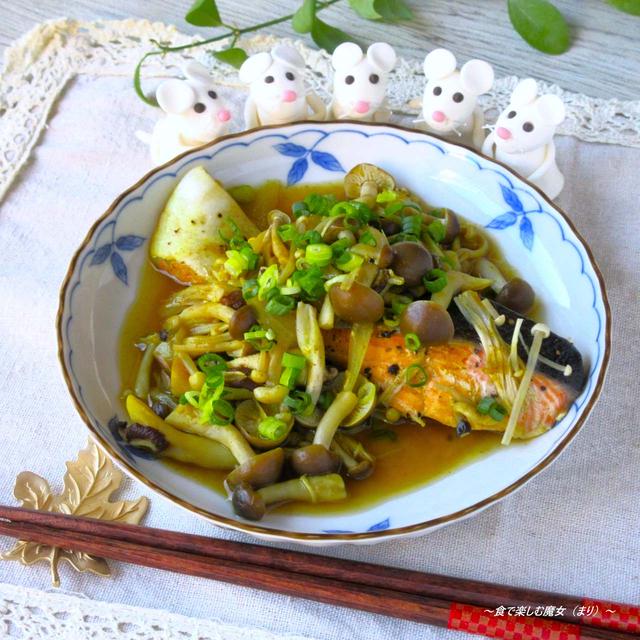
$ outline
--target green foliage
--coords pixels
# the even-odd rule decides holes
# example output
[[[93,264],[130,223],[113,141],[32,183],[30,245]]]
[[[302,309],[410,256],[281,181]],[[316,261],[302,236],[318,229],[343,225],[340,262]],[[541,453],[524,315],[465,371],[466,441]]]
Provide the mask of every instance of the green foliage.
[[[217,27],[223,25],[215,0],[195,0],[185,17],[185,20],[192,25],[206,27]]]
[[[381,15],[383,19],[394,22],[397,21],[410,20],[413,18],[413,14],[411,10],[403,0],[374,0],[373,7],[376,12]]]
[[[607,0],[608,4],[622,11],[633,15],[640,16],[640,0]]]
[[[557,55],[565,52],[570,47],[570,37],[569,28],[561,12],[552,4],[546,0],[508,0],[508,11],[511,22],[518,33],[529,45],[545,53]]]
[[[362,18],[370,20],[379,20],[383,16],[374,9],[375,0],[349,0],[349,3],[352,9]]]
[[[222,62],[230,65],[238,69],[248,57],[248,55],[244,49],[237,47],[232,47],[224,50],[213,52],[213,56],[218,60]]]
[[[331,54],[340,43],[354,40],[354,38],[345,32],[322,21],[316,17],[314,20],[311,32],[311,36],[314,42],[320,47],[325,49]]]
[[[298,33],[304,34],[309,33],[312,31],[314,21],[316,12],[316,4],[315,0],[304,0],[300,7],[293,16],[292,21],[292,28]]]

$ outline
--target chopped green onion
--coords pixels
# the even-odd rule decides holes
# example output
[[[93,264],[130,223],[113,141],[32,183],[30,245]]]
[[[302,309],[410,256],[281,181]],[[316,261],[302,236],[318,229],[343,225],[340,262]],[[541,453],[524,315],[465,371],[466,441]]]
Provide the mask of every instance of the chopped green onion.
[[[321,244],[323,241],[321,234],[316,230],[314,229],[305,232],[298,237],[295,242],[295,247],[303,248],[311,244]]]
[[[279,383],[285,385],[290,389],[294,388],[300,375],[301,371],[300,369],[289,368],[285,368],[280,377]]]
[[[391,310],[394,315],[399,316],[404,310],[412,301],[412,299],[406,296],[400,295],[395,294],[391,299]]]
[[[191,390],[182,394],[179,400],[180,404],[189,404],[197,408],[198,408],[199,404],[199,392]]]
[[[345,272],[351,272],[359,268],[363,263],[365,259],[361,256],[346,250],[343,254],[338,257],[335,261],[336,266],[341,270]]]
[[[277,265],[273,264],[267,268],[260,275],[257,280],[259,287],[258,296],[261,300],[268,299],[268,293],[276,289],[279,275]]]
[[[223,425],[230,424],[234,417],[234,409],[230,402],[224,399],[216,399],[218,400],[209,399],[201,408],[201,420],[206,423],[210,423],[216,425]]]
[[[404,207],[404,202],[393,202],[385,207],[384,213],[384,217],[391,218],[395,217]]]
[[[359,240],[360,243],[370,246],[376,246],[377,244],[375,239],[371,231],[368,228],[365,232],[360,235]]]
[[[197,364],[200,370],[207,375],[213,373],[227,370],[227,363],[219,354],[213,353],[207,353],[200,356],[197,360]]]
[[[306,205],[303,201],[299,201],[292,204],[292,210],[293,216],[297,218],[308,214],[309,212]]]
[[[438,209],[432,209],[429,213],[431,216],[439,218],[444,218],[445,216],[445,210],[441,208],[436,208]]]
[[[287,425],[284,421],[272,416],[270,416],[261,420],[258,425],[258,433],[262,438],[273,441],[279,440],[281,438],[286,434],[287,429]]]
[[[321,216],[327,216],[336,202],[336,197],[332,194],[323,195],[315,193],[312,193],[305,197],[303,201],[309,213]]]
[[[407,333],[404,338],[406,348],[412,351],[417,351],[421,346],[421,342],[418,336],[414,333]]]
[[[224,263],[225,270],[232,276],[237,277],[249,269],[249,263],[247,259],[240,251],[234,250],[228,250],[226,253],[227,259]]]
[[[329,407],[333,402],[335,398],[335,394],[330,391],[323,391],[320,395],[318,401],[318,406],[321,410],[325,410],[329,408]]]
[[[427,231],[429,235],[435,242],[439,243],[443,241],[446,235],[446,230],[443,224],[437,221],[432,221],[427,227]]]
[[[277,293],[274,295],[270,296],[268,301],[265,306],[265,312],[278,316],[282,316],[290,312],[294,309],[296,303],[293,297]]]
[[[489,415],[493,420],[497,421],[501,421],[506,417],[507,413],[506,409],[500,405],[496,402],[494,402],[489,411]]]
[[[376,203],[386,203],[395,201],[397,198],[397,192],[389,190],[385,190],[381,192],[376,196]]]
[[[489,414],[491,408],[495,401],[493,397],[488,396],[483,398],[482,398],[476,407],[478,413],[485,415]]]
[[[304,356],[299,354],[294,354],[289,352],[285,352],[282,358],[282,367],[288,368],[303,369],[306,365],[306,360]]]
[[[248,265],[248,270],[254,270],[257,266],[259,258],[259,255],[254,252],[251,247],[247,242],[240,250],[240,252],[246,260]]]
[[[443,290],[447,284],[447,277],[446,272],[437,268],[435,268],[427,272],[427,273],[423,278],[423,284],[428,291],[432,293],[437,293]]]
[[[243,282],[242,287],[242,294],[244,299],[248,300],[258,295],[259,287],[257,280],[254,278],[247,280]]]
[[[294,224],[289,223],[283,224],[277,227],[277,233],[280,238],[285,242],[291,242],[296,240],[299,234]]]
[[[302,291],[300,287],[292,284],[289,278],[286,285],[280,288],[280,294],[288,296],[293,296],[298,294]]]
[[[302,289],[303,293],[300,297],[305,301],[314,301],[319,299],[325,294],[323,272],[318,266],[312,266],[306,269],[298,270],[292,274],[292,280],[293,282]]]
[[[294,415],[306,415],[312,407],[312,398],[307,392],[299,390],[295,390],[283,400],[283,404],[288,408],[289,408]]]
[[[259,351],[268,351],[273,347],[275,340],[275,335],[272,329],[263,329],[258,325],[254,325],[249,332],[245,332],[243,338],[250,344]]]
[[[414,363],[406,369],[405,378],[407,384],[411,387],[416,388],[424,386],[427,383],[428,377],[426,372],[422,366]]]
[[[310,244],[306,247],[305,254],[305,258],[308,263],[319,267],[324,267],[330,264],[332,259],[332,250],[330,246],[325,244]]]
[[[347,238],[342,238],[337,240],[330,245],[332,250],[333,255],[334,259],[340,257],[351,245],[352,247],[352,242]]]
[[[423,221],[422,216],[418,215],[407,215],[402,218],[402,225],[403,233],[417,238],[421,235],[422,221]]]

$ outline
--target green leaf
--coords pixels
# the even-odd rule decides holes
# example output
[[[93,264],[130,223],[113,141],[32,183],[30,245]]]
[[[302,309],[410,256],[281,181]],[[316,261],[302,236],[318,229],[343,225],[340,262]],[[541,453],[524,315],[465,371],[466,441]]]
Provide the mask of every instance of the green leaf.
[[[313,24],[311,32],[311,36],[314,42],[320,47],[325,49],[331,54],[339,44],[344,42],[353,41],[352,37],[343,31],[324,22],[316,17]]]
[[[607,0],[608,3],[621,11],[634,15],[640,15],[640,0]]]
[[[349,0],[349,3],[352,9],[362,18],[370,20],[378,20],[383,17],[374,9],[375,0]]]
[[[373,5],[375,11],[382,16],[385,20],[392,21],[410,20],[413,19],[413,13],[403,0],[374,0]]]
[[[186,15],[185,20],[192,25],[206,27],[215,27],[223,25],[215,0],[195,0]]]
[[[222,62],[230,65],[238,69],[248,57],[248,55],[244,49],[236,47],[215,52],[213,52],[213,56],[218,60]]]
[[[303,4],[300,7],[295,13],[292,19],[292,28],[298,33],[308,33],[312,31],[316,12],[315,0],[304,0]]]
[[[508,10],[510,19],[515,29],[529,45],[543,52],[556,55],[564,52],[570,47],[570,37],[569,28],[563,16],[555,6],[546,0],[508,0]]]

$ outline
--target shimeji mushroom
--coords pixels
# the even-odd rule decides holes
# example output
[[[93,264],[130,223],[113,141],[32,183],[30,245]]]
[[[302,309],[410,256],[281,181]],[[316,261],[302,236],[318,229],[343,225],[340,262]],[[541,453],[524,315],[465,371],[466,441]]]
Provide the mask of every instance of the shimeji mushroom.
[[[432,294],[431,301],[437,303],[447,309],[453,298],[461,292],[470,290],[474,291],[486,289],[492,285],[492,280],[485,278],[479,278],[460,271],[451,270],[446,272],[447,281],[445,286],[441,291]]]
[[[353,478],[359,480],[369,477],[373,471],[374,467],[374,459],[358,441],[344,434],[336,433],[331,444],[331,451],[339,456],[344,467],[348,475]]]
[[[523,279],[516,277],[507,282],[503,275],[494,263],[484,258],[477,261],[477,269],[478,273],[481,277],[491,279],[492,281],[491,287],[496,294],[496,301],[508,308],[518,313],[524,314],[531,310],[535,301],[535,294],[531,286]]]
[[[250,484],[244,483],[237,484],[233,489],[231,496],[234,510],[238,515],[250,520],[259,520],[265,515],[267,505],[294,501],[312,503],[338,501],[346,498],[346,490],[342,477],[336,473],[327,475],[310,477],[306,476],[278,483],[256,490]]]
[[[150,450],[156,449],[159,455],[179,461],[210,469],[232,469],[236,466],[237,462],[228,448],[211,440],[176,429],[157,415],[142,401],[132,394],[126,397],[126,408],[130,419],[134,424],[124,428],[121,434],[126,441],[133,446]],[[167,442],[166,448],[162,442]]]
[[[385,171],[374,165],[366,163],[362,163],[352,168],[345,177],[344,182],[344,187],[347,198],[360,200],[372,208],[375,205],[378,192],[392,190],[395,188],[395,182],[392,176]]]
[[[231,452],[239,464],[229,475],[226,480],[229,486],[233,487],[242,482],[247,483],[256,488],[265,486],[273,483],[280,477],[284,460],[284,451],[280,448],[276,448],[257,455],[238,429],[233,424],[216,425],[202,424],[195,408],[189,405],[179,405],[167,418],[168,423],[182,430],[200,435],[215,441],[227,447]]]

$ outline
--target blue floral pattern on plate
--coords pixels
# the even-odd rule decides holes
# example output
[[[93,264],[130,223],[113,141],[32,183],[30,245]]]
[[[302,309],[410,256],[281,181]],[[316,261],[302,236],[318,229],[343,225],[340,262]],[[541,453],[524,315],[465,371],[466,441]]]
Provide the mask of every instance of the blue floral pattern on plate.
[[[111,267],[115,276],[128,287],[128,270],[121,252],[128,252],[133,251],[143,245],[145,241],[144,237],[132,234],[119,236],[116,240],[115,235],[115,230],[116,222],[111,227],[111,240],[95,248],[90,263],[91,266],[101,265],[109,258]],[[96,239],[96,244],[99,237],[99,235]]]
[[[287,185],[291,186],[301,181],[305,175],[309,167],[309,157],[314,164],[328,171],[345,173],[345,170],[333,154],[326,152],[317,150],[317,146],[331,134],[323,133],[319,138],[311,147],[307,148],[299,144],[291,142],[280,143],[272,146],[279,154],[290,157],[296,158],[291,167],[287,175]]]

